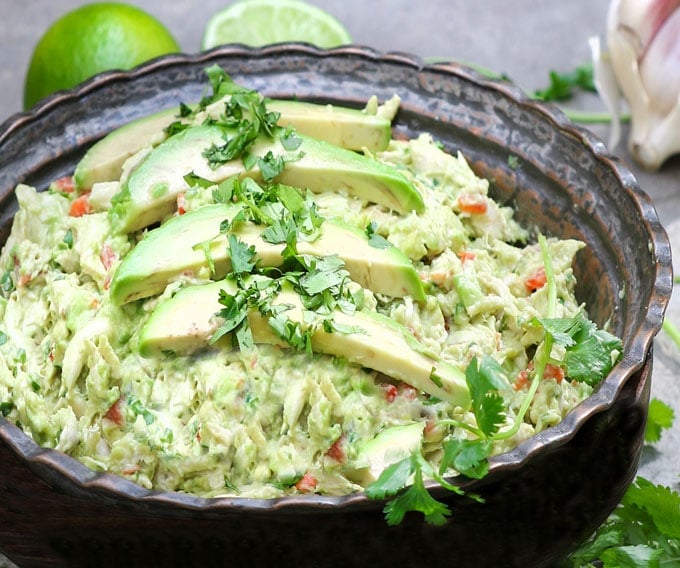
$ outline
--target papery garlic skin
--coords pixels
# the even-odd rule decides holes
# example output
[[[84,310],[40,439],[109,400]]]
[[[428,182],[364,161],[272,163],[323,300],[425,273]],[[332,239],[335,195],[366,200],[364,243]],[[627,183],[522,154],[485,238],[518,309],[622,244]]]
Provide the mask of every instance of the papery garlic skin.
[[[646,169],[657,170],[669,156],[680,152],[680,0],[613,0],[610,5],[607,22],[607,38],[608,56],[621,90],[631,110],[631,128],[628,144],[632,157]]]

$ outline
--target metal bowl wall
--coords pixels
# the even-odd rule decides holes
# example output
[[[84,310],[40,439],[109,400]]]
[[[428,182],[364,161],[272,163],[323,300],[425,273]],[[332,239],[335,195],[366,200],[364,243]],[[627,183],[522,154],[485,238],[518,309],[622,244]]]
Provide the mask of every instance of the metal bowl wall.
[[[409,55],[380,53],[356,46],[323,51],[299,43],[254,50],[230,45],[199,55],[175,55],[157,59],[130,72],[104,73],[74,90],[52,96],[27,113],[16,115],[0,126],[0,238],[5,239],[17,204],[12,191],[19,181],[44,189],[51,180],[69,174],[87,147],[115,127],[155,111],[200,99],[207,83],[204,68],[218,63],[238,82],[273,97],[329,102],[359,107],[374,93],[382,101],[397,93],[403,101],[394,125],[394,137],[412,137],[428,131],[451,152],[462,151],[478,174],[491,180],[493,197],[516,208],[518,221],[552,236],[582,238],[588,245],[576,260],[577,297],[588,305],[590,316],[624,338],[624,357],[597,391],[558,425],[491,461],[490,474],[482,481],[458,480],[463,487],[484,497],[484,505],[432,488],[436,497],[448,502],[454,514],[444,527],[427,526],[418,515],[409,516],[398,528],[385,525],[381,504],[358,494],[345,497],[299,496],[273,500],[205,499],[183,494],[149,491],[113,475],[93,472],[64,454],[39,447],[13,425],[0,417],[0,549],[21,566],[216,566],[514,566],[548,566],[565,555],[597,527],[616,506],[635,474],[641,453],[651,378],[651,347],[670,296],[672,275],[669,243],[652,204],[625,166],[607,153],[601,141],[570,123],[558,110],[527,99],[515,86],[482,78],[472,70],[453,64],[426,65]]]

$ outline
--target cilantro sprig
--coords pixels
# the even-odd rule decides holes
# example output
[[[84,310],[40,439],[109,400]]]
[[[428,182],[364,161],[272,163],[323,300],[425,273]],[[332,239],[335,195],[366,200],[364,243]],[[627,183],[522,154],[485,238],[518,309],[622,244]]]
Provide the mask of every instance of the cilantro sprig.
[[[466,368],[465,377],[471,397],[471,411],[475,418],[475,424],[449,419],[437,420],[436,424],[452,427],[455,433],[442,443],[443,452],[439,467],[435,470],[419,449],[407,457],[386,468],[377,479],[366,488],[367,497],[375,499],[388,499],[384,511],[388,524],[399,524],[408,512],[421,512],[428,523],[443,524],[450,513],[449,508],[434,499],[427,489],[423,478],[431,478],[450,491],[459,494],[465,494],[459,487],[446,481],[445,476],[450,469],[470,478],[481,479],[488,473],[488,460],[493,451],[494,442],[514,436],[524,421],[548,365],[555,364],[562,366],[572,380],[584,381],[593,386],[604,378],[617,359],[621,346],[619,339],[597,327],[581,314],[573,318],[556,318],[557,290],[552,267],[552,259],[546,238],[541,235],[539,241],[545,271],[548,301],[546,318],[535,318],[532,324],[543,326],[544,338],[537,347],[533,362],[532,379],[513,420],[508,424],[509,413],[503,393],[511,387],[505,371],[490,355],[478,360],[475,356]],[[557,359],[554,347],[563,355]],[[467,495],[473,499],[482,500],[476,495]]]
[[[659,567],[680,568],[680,492],[654,483],[639,475],[626,493],[622,501],[604,523],[566,559],[559,564],[557,568],[577,568],[595,566],[606,568],[655,568]],[[645,443],[654,444],[661,439],[662,431],[671,427],[674,420],[674,412],[670,406],[656,398],[651,400],[645,434]]]
[[[638,475],[633,485],[629,488],[620,504],[595,534],[559,565],[563,568],[577,568],[596,565],[606,568],[656,568],[660,567],[675,568],[680,567],[680,493],[662,485],[657,485]]]

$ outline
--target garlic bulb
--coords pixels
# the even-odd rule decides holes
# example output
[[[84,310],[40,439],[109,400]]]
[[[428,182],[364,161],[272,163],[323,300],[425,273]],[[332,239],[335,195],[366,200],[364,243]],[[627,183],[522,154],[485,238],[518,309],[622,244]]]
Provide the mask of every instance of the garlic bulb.
[[[605,61],[602,53],[594,66],[598,87],[607,92],[607,61],[631,110],[631,127],[628,144],[632,157],[646,169],[657,170],[669,155],[680,152],[680,0],[612,0],[607,19],[607,56]],[[615,115],[617,110],[609,108]]]

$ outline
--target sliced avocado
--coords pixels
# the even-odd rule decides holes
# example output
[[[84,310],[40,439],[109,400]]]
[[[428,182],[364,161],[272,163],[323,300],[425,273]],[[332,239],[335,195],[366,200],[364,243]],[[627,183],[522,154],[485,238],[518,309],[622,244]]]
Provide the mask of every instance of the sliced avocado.
[[[224,145],[225,128],[205,124],[184,130],[170,137],[150,152],[124,182],[111,210],[113,226],[123,233],[143,228],[166,217],[175,210],[177,196],[189,188],[184,178],[190,171],[203,178],[217,183],[235,175],[261,180],[261,172],[257,166],[247,171],[241,159],[235,159],[212,168],[202,153],[214,145]],[[371,202],[381,204],[400,213],[423,210],[424,205],[422,197],[414,185],[395,169],[363,155],[308,137],[302,137],[302,143],[295,151],[286,151],[278,140],[261,137],[249,150],[252,156],[265,157],[270,151],[275,156],[290,159],[276,181],[317,192],[344,191]]]
[[[406,425],[390,427],[383,430],[372,439],[365,441],[357,446],[355,456],[347,462],[347,470],[345,474],[349,479],[364,486],[376,480],[387,467],[410,456],[415,451],[421,447],[423,438],[424,422],[416,422]]]
[[[231,220],[242,208],[236,204],[217,204],[206,206],[170,219],[161,226],[148,232],[120,264],[111,281],[110,292],[113,303],[121,304],[160,293],[171,279],[181,274],[194,273],[209,266],[210,261],[214,270],[211,278],[222,279],[230,269],[226,233],[220,233],[220,224],[226,219]],[[348,225],[328,220],[322,224],[320,237],[312,241],[300,239],[297,244],[298,253],[319,256],[339,255],[352,279],[372,291],[394,297],[413,296],[416,301],[425,300],[422,284],[410,260],[397,247],[377,248],[371,246],[365,233]],[[233,231],[244,243],[254,246],[262,266],[279,266],[283,261],[281,254],[286,244],[272,244],[260,238],[265,226],[242,222]]]
[[[331,105],[326,105],[297,101],[275,100],[267,100],[268,111],[280,113],[279,126],[294,126],[298,133],[323,140],[350,150],[361,150],[365,148],[372,152],[385,150],[391,138],[391,124],[388,119],[353,109]],[[123,164],[130,157],[147,145],[156,146],[167,137],[163,129],[177,119],[179,109],[175,107],[133,121],[113,131],[92,146],[77,165],[74,176],[76,191],[81,192],[91,188],[94,183],[120,179]]]
[[[280,113],[280,118],[278,122],[280,126],[293,126],[299,134],[322,140],[347,149],[360,151],[365,148],[372,152],[382,151],[386,149],[391,139],[391,123],[387,118],[369,114],[359,110],[328,104],[324,105],[298,101],[278,100],[269,99],[266,103],[268,111]]]
[[[80,192],[90,189],[95,183],[119,180],[124,162],[129,158],[147,145],[155,146],[166,138],[163,129],[176,119],[177,109],[173,108],[159,112],[131,122],[114,130],[91,146],[76,166],[74,174],[75,191]]]
[[[356,333],[326,332],[322,326],[313,333],[311,340],[313,351],[337,356],[397,379],[439,399],[446,400],[466,408],[471,400],[463,371],[446,362],[433,358],[414,348],[417,341],[406,328],[386,317],[376,313],[360,312],[350,315],[336,310],[332,316],[339,325],[363,330]],[[236,291],[235,284],[228,279],[211,283],[186,287],[170,299],[158,305],[141,331],[139,337],[139,352],[144,357],[152,357],[165,352],[186,354],[206,347],[220,323],[215,315],[223,307],[219,302],[219,291],[223,289],[232,294]],[[273,331],[259,311],[251,311],[248,317],[255,342],[287,346]],[[281,292],[272,303],[294,306],[286,312],[292,321],[303,322],[302,304],[298,295],[288,290]]]

